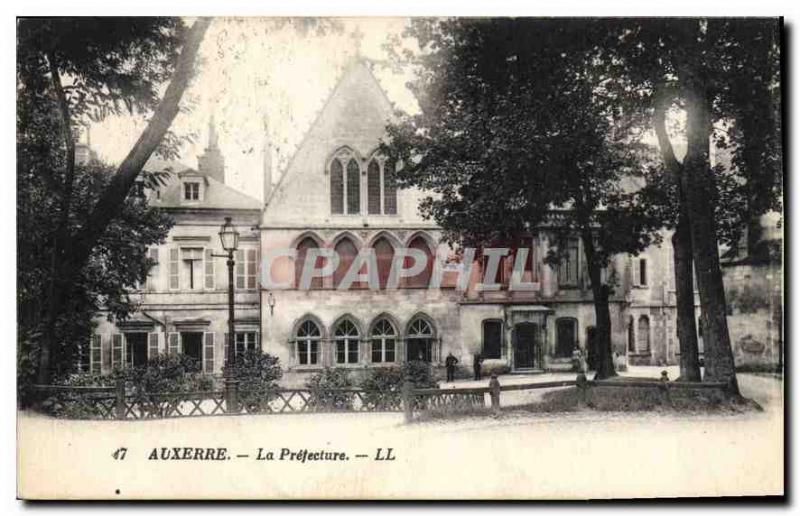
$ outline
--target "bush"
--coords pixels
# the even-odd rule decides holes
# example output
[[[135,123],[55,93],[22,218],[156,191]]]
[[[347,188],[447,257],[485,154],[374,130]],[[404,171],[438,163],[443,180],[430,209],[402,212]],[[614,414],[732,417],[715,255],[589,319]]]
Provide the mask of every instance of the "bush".
[[[360,384],[360,388],[365,390],[364,399],[366,403],[382,409],[399,408],[402,398],[402,388],[407,374],[414,388],[420,389],[427,388],[438,388],[439,386],[434,377],[430,364],[422,361],[413,361],[405,364],[401,367],[387,367],[372,369]]]
[[[111,376],[114,382],[120,379],[137,394],[166,393],[179,393],[200,390],[199,386],[201,371],[199,362],[185,355],[160,354],[150,359],[144,366],[122,368],[116,367]]]
[[[282,376],[282,371],[277,358],[258,349],[247,351],[236,356],[233,368],[233,376],[238,380],[239,400],[249,413],[261,412],[267,410],[268,405],[274,398],[278,387],[277,382]]]
[[[331,389],[340,389],[352,387],[352,382],[349,373],[346,369],[326,368],[324,370],[309,377],[305,383],[307,388],[311,391],[308,406],[311,408],[327,410],[344,410],[351,409],[353,404],[353,394],[349,392],[331,392]]]

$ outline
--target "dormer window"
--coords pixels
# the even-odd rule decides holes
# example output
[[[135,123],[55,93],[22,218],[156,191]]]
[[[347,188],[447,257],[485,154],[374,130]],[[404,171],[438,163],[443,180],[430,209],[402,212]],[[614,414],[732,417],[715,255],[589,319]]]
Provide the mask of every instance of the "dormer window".
[[[200,182],[184,182],[184,200],[191,201],[196,201],[200,200]]]

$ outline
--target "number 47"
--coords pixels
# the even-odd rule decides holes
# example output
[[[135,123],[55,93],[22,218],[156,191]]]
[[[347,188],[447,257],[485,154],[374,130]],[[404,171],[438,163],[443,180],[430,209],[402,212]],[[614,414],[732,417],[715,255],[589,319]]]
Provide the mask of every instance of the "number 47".
[[[118,448],[112,455],[112,457],[116,460],[124,460],[127,452],[127,448],[123,447],[122,448]]]

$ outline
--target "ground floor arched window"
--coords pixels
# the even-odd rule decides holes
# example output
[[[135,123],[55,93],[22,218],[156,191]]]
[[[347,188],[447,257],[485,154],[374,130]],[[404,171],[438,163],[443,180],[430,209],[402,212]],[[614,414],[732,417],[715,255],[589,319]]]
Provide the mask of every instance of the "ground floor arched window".
[[[336,364],[355,364],[359,362],[359,332],[355,325],[350,321],[346,319],[338,324],[334,330],[335,356]]]
[[[434,331],[430,323],[424,319],[420,318],[416,318],[410,323],[406,340],[406,357],[408,361],[420,361],[431,362],[433,359],[433,349],[435,336]]]
[[[390,322],[385,319],[380,319],[373,327],[370,335],[371,349],[371,359],[373,363],[394,363],[395,361],[396,331]]]
[[[320,347],[321,333],[320,329],[313,321],[307,320],[302,323],[297,330],[296,341],[296,348],[297,363],[300,365],[316,365],[320,363]]]

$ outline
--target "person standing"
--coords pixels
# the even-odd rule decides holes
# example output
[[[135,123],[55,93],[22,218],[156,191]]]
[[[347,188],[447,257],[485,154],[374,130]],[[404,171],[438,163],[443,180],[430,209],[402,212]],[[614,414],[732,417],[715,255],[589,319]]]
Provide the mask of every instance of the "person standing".
[[[459,362],[457,358],[453,356],[451,351],[446,358],[445,362],[447,378],[447,382],[454,382],[455,365]]]
[[[481,380],[481,365],[483,361],[483,358],[480,353],[474,354],[473,366],[474,374],[474,378],[476,381]]]

